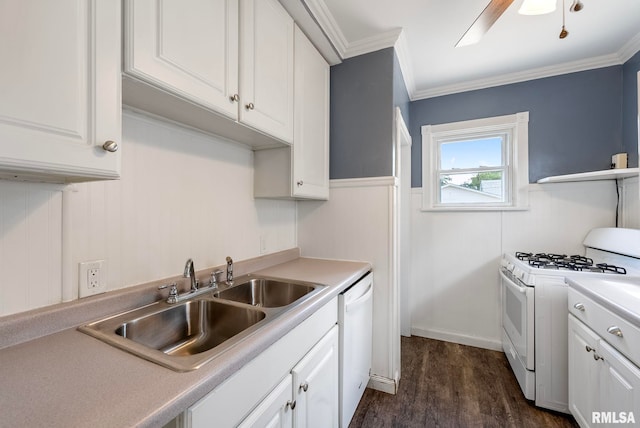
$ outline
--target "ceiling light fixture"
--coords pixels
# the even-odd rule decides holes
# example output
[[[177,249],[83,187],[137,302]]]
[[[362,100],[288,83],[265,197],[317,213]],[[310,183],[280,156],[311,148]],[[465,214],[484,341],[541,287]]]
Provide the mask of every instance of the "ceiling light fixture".
[[[523,4],[518,11],[519,14],[526,15],[538,15],[547,14],[555,11],[556,9],[557,0],[524,0]]]

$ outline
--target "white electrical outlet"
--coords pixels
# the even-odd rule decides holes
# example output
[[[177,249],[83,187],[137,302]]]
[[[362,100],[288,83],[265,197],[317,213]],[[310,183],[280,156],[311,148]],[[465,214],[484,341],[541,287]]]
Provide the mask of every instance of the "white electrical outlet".
[[[106,278],[107,274],[106,267],[106,262],[103,260],[98,260],[94,261],[79,263],[79,273],[78,277],[79,281],[79,297],[81,298],[106,292]]]
[[[265,235],[260,235],[260,254],[265,254],[267,251],[267,239]]]

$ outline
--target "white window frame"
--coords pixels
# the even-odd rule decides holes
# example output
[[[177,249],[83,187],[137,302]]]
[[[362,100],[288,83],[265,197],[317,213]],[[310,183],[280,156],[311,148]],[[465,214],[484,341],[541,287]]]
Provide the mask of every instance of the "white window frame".
[[[524,210],[528,209],[528,132],[529,112],[520,112],[515,114],[436,125],[426,125],[421,127],[422,141],[422,211],[491,211]],[[505,201],[493,203],[439,203],[438,198],[440,188],[439,183],[439,147],[442,142],[458,139],[468,139],[488,133],[506,133],[510,136],[504,141],[503,154],[505,164]]]

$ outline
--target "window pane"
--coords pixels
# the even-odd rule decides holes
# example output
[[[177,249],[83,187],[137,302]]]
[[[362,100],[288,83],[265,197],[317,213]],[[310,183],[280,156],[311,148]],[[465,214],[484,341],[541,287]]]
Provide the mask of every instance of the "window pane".
[[[485,167],[501,166],[503,161],[502,150],[503,136],[495,136],[491,137],[485,137],[471,140],[455,141],[440,144],[440,169],[445,170]]]
[[[445,204],[472,203],[500,203],[505,201],[504,196],[504,176],[503,171],[481,171],[483,172],[464,174],[440,174],[439,180],[440,194],[440,203]]]

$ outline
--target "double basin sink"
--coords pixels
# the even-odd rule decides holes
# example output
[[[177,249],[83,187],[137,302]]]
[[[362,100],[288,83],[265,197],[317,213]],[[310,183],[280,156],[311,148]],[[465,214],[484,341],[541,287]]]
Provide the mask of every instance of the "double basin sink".
[[[248,275],[236,279],[231,287],[211,290],[212,291],[179,303],[171,304],[161,301],[79,327],[80,331],[148,360],[177,371],[187,371],[197,369],[264,327],[278,316],[320,292],[325,286],[317,284]]]

